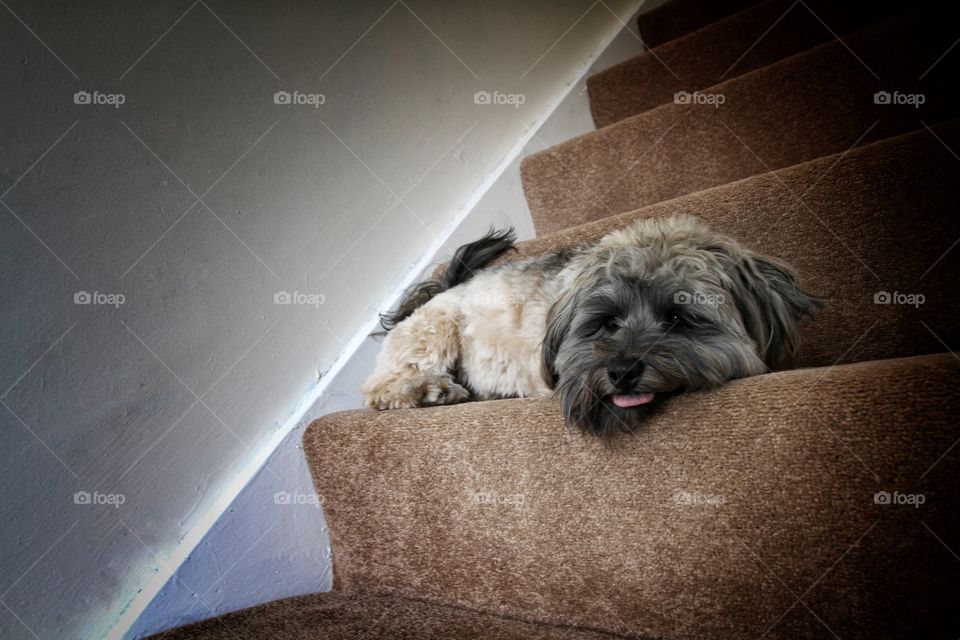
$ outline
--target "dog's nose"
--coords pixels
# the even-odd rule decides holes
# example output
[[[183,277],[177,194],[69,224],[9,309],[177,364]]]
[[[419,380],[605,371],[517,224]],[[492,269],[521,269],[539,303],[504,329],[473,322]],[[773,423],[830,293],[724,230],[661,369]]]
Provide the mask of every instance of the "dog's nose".
[[[632,390],[643,371],[643,363],[639,361],[626,364],[612,366],[608,368],[608,376],[612,384],[620,390],[627,391]]]

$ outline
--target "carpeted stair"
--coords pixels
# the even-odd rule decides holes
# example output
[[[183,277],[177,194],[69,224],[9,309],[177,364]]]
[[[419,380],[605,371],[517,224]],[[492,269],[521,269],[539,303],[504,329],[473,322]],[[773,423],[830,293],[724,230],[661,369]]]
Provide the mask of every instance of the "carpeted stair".
[[[759,0],[673,0],[662,5],[651,11],[641,14],[638,18],[638,29],[645,46],[652,48],[729,16],[757,2]]]
[[[649,53],[590,80],[594,112],[620,121],[526,159],[523,180],[540,236],[506,258],[515,259],[595,239],[636,219],[689,212],[760,251],[784,257],[798,268],[804,287],[824,297],[826,308],[803,328],[798,368],[736,381],[719,390],[673,397],[636,433],[605,441],[565,429],[554,400],[522,399],[390,412],[354,411],[327,416],[309,427],[303,444],[333,537],[334,591],[274,602],[160,634],[165,639],[346,638],[664,638],[955,638],[960,636],[960,418],[960,358],[949,348],[960,343],[960,299],[952,282],[959,270],[960,123],[951,86],[954,65],[946,51],[933,17],[917,12],[891,20],[883,8],[846,17],[843,41],[805,33],[761,51],[763,59],[713,87],[729,98],[721,108],[660,103],[668,78],[634,70],[649,64]],[[641,20],[641,30],[668,33],[658,48],[685,64],[696,87],[728,61],[696,76],[696,60],[735,55],[723,36],[734,22],[756,34],[765,18],[776,30],[775,0],[762,3],[673,1]],[[872,93],[879,90],[925,93],[922,107],[873,104]],[[922,294],[923,302],[883,304],[883,293]],[[613,110],[618,90],[633,113]]]
[[[951,43],[937,47],[934,28],[918,19],[891,19],[850,36],[843,41],[835,40],[701,91],[702,96],[723,97],[723,105],[667,103],[525,158],[522,165],[524,187],[538,234],[547,233],[833,153],[841,152],[853,146],[918,128],[959,113],[953,90],[952,57],[940,62],[945,66],[921,80],[917,79]],[[923,93],[926,102],[918,107],[875,103],[876,92],[897,90],[902,94]]]
[[[839,3],[832,0],[808,0],[803,5],[794,0],[767,0],[688,34],[665,43],[643,54],[588,78],[588,82],[593,118],[598,128],[673,101],[675,94],[681,91],[693,92],[778,61],[859,29],[882,15],[891,15],[902,9],[903,3],[855,0]]]

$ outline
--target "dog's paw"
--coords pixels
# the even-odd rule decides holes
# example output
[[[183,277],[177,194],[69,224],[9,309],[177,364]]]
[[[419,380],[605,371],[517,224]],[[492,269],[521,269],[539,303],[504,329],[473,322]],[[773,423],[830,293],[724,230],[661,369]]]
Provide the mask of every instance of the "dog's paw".
[[[383,384],[374,384],[364,389],[365,404],[368,407],[380,410],[454,404],[467,401],[471,395],[468,390],[455,382],[449,374],[438,374],[420,373],[404,379],[394,379]]]
[[[468,390],[454,381],[451,375],[432,375],[426,374],[406,382],[405,389],[407,397],[416,398],[416,406],[429,406],[455,404],[468,400],[470,395]]]

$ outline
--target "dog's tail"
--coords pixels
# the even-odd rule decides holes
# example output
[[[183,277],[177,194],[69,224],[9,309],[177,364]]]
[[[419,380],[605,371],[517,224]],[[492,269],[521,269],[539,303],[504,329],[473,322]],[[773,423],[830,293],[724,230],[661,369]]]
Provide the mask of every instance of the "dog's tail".
[[[491,229],[487,234],[478,240],[458,248],[447,268],[439,279],[435,278],[412,285],[403,293],[398,308],[391,313],[381,314],[380,322],[385,330],[389,331],[436,295],[468,280],[479,270],[485,267],[496,258],[513,247],[516,237],[513,227],[502,230]]]

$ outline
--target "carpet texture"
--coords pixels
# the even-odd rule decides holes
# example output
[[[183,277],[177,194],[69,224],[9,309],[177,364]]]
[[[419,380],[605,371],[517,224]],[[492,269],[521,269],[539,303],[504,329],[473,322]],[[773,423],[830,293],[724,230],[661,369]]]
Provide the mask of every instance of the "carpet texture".
[[[957,544],[960,535],[955,509],[960,485],[955,481],[960,448],[949,449],[960,437],[958,383],[960,361],[952,354],[937,355],[790,371],[738,381],[716,391],[675,397],[638,433],[609,442],[565,430],[556,403],[545,400],[510,400],[391,412],[355,411],[323,418],[309,428],[303,443],[333,533],[335,590],[371,590],[400,597],[412,597],[552,624],[600,629],[623,635],[663,638],[773,638],[831,637],[827,627],[842,638],[924,637],[948,624],[959,629],[960,564],[937,538]],[[924,496],[922,505],[875,503],[877,491]]]
[[[674,0],[639,16],[637,20],[639,32],[646,46],[654,47],[700,28],[734,13],[756,2],[758,0]]]
[[[580,224],[775,169],[846,150],[854,146],[918,128],[958,113],[953,69],[960,57],[947,56],[921,81],[917,79],[947,48],[928,25],[897,19],[853,34],[843,42],[836,40],[704,90],[704,96],[723,96],[724,104],[666,104],[525,158],[522,164],[523,186],[538,235]],[[925,95],[925,102],[918,107],[875,103],[874,94],[883,91]]]
[[[356,592],[317,594],[286,599],[208,620],[154,636],[155,640],[213,640],[227,638],[234,640],[356,640],[363,638],[389,638],[401,640],[602,640],[619,637],[611,634],[566,626],[557,627],[411,599]]]
[[[587,83],[594,122],[600,128],[674,100],[675,92],[700,90],[780,60],[863,27],[879,17],[891,15],[896,11],[904,11],[903,3],[858,0],[839,3],[832,0],[807,0],[803,5],[793,0],[769,0],[746,8],[736,14],[669,42],[590,77]]]
[[[889,19],[891,3],[830,3],[823,1],[676,0],[638,19],[642,36],[656,49],[590,80],[590,96],[600,129],[527,158],[522,165],[524,186],[540,237],[520,244],[512,259],[592,241],[637,219],[690,212],[756,250],[785,258],[798,268],[803,286],[826,299],[824,311],[802,325],[798,368],[731,382],[718,390],[670,397],[638,432],[603,440],[566,429],[555,400],[519,399],[387,412],[353,411],[326,416],[306,429],[303,446],[332,536],[335,590],[261,605],[157,635],[165,640],[408,638],[744,640],[810,638],[957,638],[960,634],[960,390],[960,357],[949,348],[960,344],[960,298],[952,281],[960,268],[959,178],[960,122],[953,86],[960,61],[929,12]],[[683,89],[724,96],[722,105],[673,104],[671,93]],[[923,105],[874,103],[877,91],[923,96]],[[680,80],[654,66],[654,53],[682,72]]]
[[[784,258],[797,268],[804,288],[825,298],[825,306],[815,319],[801,324],[801,345],[797,366],[813,366],[944,351],[946,345],[960,345],[960,299],[953,281],[960,270],[960,251],[950,250],[960,236],[960,217],[957,213],[956,185],[960,183],[960,164],[949,149],[960,149],[960,123],[955,122],[892,138],[771,173],[767,173],[520,243],[508,260],[592,241],[637,219],[691,213],[757,251]],[[875,304],[874,296],[881,292],[924,295],[922,304]]]

